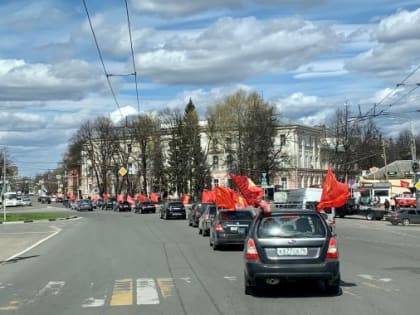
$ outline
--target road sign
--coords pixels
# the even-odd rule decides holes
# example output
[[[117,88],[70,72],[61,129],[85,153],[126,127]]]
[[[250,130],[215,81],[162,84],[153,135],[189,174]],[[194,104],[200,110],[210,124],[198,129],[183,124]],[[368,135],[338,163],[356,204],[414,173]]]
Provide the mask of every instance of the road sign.
[[[124,167],[121,167],[119,171],[119,174],[122,176],[126,175],[127,171]]]
[[[61,180],[62,176],[59,174],[57,174],[56,177],[57,180]]]
[[[420,191],[420,182],[419,182],[415,184],[415,188],[419,191]]]

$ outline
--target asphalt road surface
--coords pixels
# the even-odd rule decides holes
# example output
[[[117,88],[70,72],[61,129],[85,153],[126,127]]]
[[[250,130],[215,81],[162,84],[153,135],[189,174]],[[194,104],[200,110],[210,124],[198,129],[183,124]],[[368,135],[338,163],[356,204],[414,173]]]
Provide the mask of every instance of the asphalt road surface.
[[[0,267],[0,314],[38,315],[111,314],[187,314],[191,315],[234,314],[308,314],[315,315],[344,314],[419,315],[417,301],[420,276],[420,226],[393,226],[384,221],[368,221],[355,218],[337,219],[338,243],[341,257],[342,291],[338,296],[328,296],[317,284],[288,284],[260,292],[258,296],[244,295],[242,249],[213,251],[206,237],[199,235],[196,228],[189,227],[186,220],[161,220],[157,214],[120,213],[100,210],[92,212],[77,213],[81,218],[76,220],[8,225],[0,225],[0,251],[9,248],[8,257],[13,255],[12,251],[22,251],[30,242],[18,245],[16,241],[17,236],[39,244],[6,262],[4,256]]]

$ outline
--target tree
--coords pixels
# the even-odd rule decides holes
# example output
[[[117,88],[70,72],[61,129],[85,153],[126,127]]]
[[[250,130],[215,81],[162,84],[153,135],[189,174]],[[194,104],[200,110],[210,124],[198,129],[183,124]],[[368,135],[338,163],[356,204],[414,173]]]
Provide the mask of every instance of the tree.
[[[246,175],[252,179],[257,183],[260,183],[263,172],[269,178],[276,173],[278,169],[276,161],[281,153],[281,148],[274,146],[276,131],[277,116],[274,108],[268,104],[255,92],[248,93],[240,89],[236,93],[225,98],[220,102],[208,109],[207,115],[207,119],[209,123],[209,138],[212,143],[210,144],[212,154],[224,153],[226,156],[226,167],[232,172],[239,175]]]

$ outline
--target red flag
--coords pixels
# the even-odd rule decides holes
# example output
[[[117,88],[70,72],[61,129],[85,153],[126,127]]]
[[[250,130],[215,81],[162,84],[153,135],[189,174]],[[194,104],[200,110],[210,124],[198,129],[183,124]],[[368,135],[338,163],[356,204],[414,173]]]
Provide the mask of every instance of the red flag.
[[[247,203],[246,199],[237,192],[231,189],[230,188],[230,192],[232,197],[235,202],[235,209],[244,209],[248,207],[248,203]]]
[[[235,202],[232,196],[230,189],[228,188],[216,186],[215,189],[215,202],[217,207],[233,210],[235,209]]]
[[[263,198],[264,194],[264,192],[262,188],[256,186],[253,181],[246,176],[238,176],[231,174],[232,181],[234,182],[249,205],[255,206],[259,206],[259,201]]]
[[[146,202],[147,201],[147,197],[145,195],[141,194],[138,195],[138,200],[140,200],[142,202]]]
[[[348,187],[346,184],[338,182],[335,177],[334,173],[332,172],[331,168],[328,168],[327,174],[323,184],[321,199],[317,207],[317,211],[326,208],[337,208],[343,206],[346,202],[350,196],[350,192]]]
[[[103,198],[104,200],[108,200],[109,199],[109,195],[107,193],[103,193]]]
[[[190,198],[188,194],[184,193],[182,196],[182,203],[185,205],[189,203],[189,200]]]
[[[152,202],[157,203],[159,202],[159,198],[158,194],[157,194],[153,192],[150,194],[150,198]]]
[[[135,203],[135,200],[132,196],[128,195],[127,196],[127,202],[132,205],[136,204]]]
[[[205,189],[204,191],[203,189],[201,201],[202,203],[215,202],[215,193],[216,192]]]
[[[410,183],[406,181],[400,180],[400,187],[403,187],[408,188],[410,184]]]
[[[122,195],[120,194],[118,194],[117,197],[117,201],[120,203],[122,203],[124,200]]]

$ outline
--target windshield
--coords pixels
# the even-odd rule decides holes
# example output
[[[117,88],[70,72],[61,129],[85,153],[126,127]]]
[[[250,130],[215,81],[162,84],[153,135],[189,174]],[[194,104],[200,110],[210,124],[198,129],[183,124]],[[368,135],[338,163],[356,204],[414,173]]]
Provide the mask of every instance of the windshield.
[[[324,237],[326,234],[326,228],[317,214],[312,215],[304,214],[305,215],[296,214],[290,215],[285,213],[284,215],[280,215],[268,217],[264,217],[259,224],[257,232],[259,238],[292,237],[298,238],[301,237]]]
[[[252,220],[253,217],[251,212],[247,211],[221,211],[219,214],[220,221],[221,220]]]

